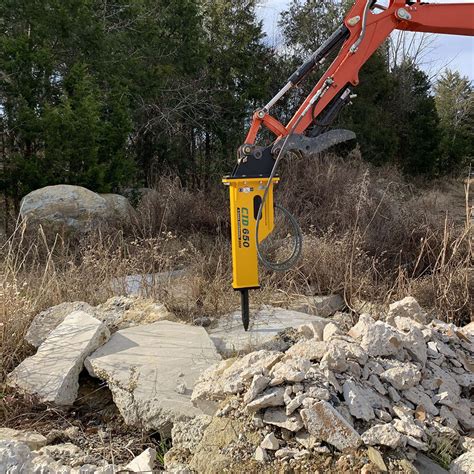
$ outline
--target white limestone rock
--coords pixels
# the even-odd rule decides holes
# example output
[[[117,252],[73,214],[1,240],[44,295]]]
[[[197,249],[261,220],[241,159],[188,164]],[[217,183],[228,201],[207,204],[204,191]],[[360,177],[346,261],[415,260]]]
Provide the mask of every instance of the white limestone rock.
[[[472,474],[474,471],[474,451],[472,450],[461,455],[452,462],[450,468],[450,474]]]
[[[366,314],[360,315],[358,323],[349,330],[348,335],[359,341],[362,348],[372,357],[396,355],[402,349],[402,334],[387,323],[380,321],[376,321]]]
[[[280,406],[284,406],[284,396],[285,388],[281,387],[276,387],[268,389],[264,392],[257,398],[247,405],[247,410],[251,412],[255,412],[263,408]]]
[[[420,362],[424,366],[427,361],[427,345],[424,338],[422,331],[416,327],[412,327],[406,335],[405,333],[402,337],[403,346],[407,351],[414,359],[416,361]]]
[[[299,357],[312,361],[319,361],[322,359],[328,348],[328,343],[323,341],[318,340],[313,338],[313,339],[306,340],[300,341],[293,345],[286,351],[285,355],[285,359]]]
[[[399,301],[393,303],[389,306],[389,310],[387,318],[389,320],[396,317],[396,316],[409,318],[420,323],[424,325],[427,324],[427,317],[426,313],[420,306],[416,300],[412,297],[408,296]]]
[[[313,450],[315,447],[319,445],[319,442],[317,438],[304,429],[302,429],[295,434],[295,440],[305,448],[309,450]]]
[[[263,421],[264,423],[280,427],[293,432],[298,432],[303,426],[303,422],[300,415],[298,413],[287,416],[284,408],[269,408],[265,410]]]
[[[325,341],[329,341],[332,337],[333,336],[337,334],[341,334],[341,330],[340,329],[337,325],[332,322],[330,322],[324,327],[323,334],[323,340]]]
[[[107,341],[110,335],[109,331],[104,324],[83,311],[75,311],[67,316],[62,323],[51,332],[44,343],[40,346],[36,354],[26,359],[9,374],[7,384],[24,392],[38,396],[40,400],[60,405],[69,405],[75,402],[79,386],[78,381],[86,357]]]
[[[393,449],[395,449],[403,445],[403,436],[390,424],[378,424],[373,426],[362,434],[362,438],[363,442],[367,445],[380,445],[387,446]]]
[[[404,363],[397,367],[393,367],[387,370],[380,374],[380,378],[390,383],[395,389],[400,390],[406,390],[416,385],[418,385],[421,379],[421,372],[417,366],[411,363]]]
[[[173,447],[187,450],[191,453],[194,453],[202,438],[205,430],[212,421],[212,417],[208,415],[199,415],[188,420],[175,422],[173,425],[171,435]]]
[[[296,448],[285,447],[280,449],[275,452],[275,458],[278,459],[287,459],[296,458],[300,454],[300,450],[296,449]]]
[[[319,341],[323,341],[323,334],[324,328],[329,321],[325,319],[318,320],[312,321],[308,323],[303,324],[298,327],[298,332],[303,335],[307,339],[312,339],[314,338]]]
[[[156,457],[156,450],[152,448],[148,448],[139,455],[140,456],[135,457],[130,463],[125,466],[125,470],[127,470],[135,473],[139,473],[154,472],[155,463]]]
[[[200,373],[221,359],[204,328],[165,321],[160,321],[155,323],[121,330],[114,334],[109,342],[89,357],[86,361],[86,367],[91,375],[107,381],[113,395],[114,401],[127,424],[157,430],[163,435],[169,435],[174,422],[190,418],[202,413],[200,409],[194,407],[191,402],[191,393]],[[176,389],[178,384],[185,384],[186,393],[179,393]]]
[[[432,402],[430,397],[420,388],[416,387],[411,387],[410,389],[403,391],[403,396],[412,403],[416,405],[421,405],[425,410],[427,412],[433,415],[438,415],[439,411]]]
[[[0,440],[0,473],[19,474],[33,472],[32,459],[34,456],[26,444],[18,441],[11,441]]]
[[[362,439],[350,424],[326,401],[314,403],[311,407],[301,410],[301,415],[305,427],[307,431],[318,439],[322,440],[334,446],[341,451],[348,449],[355,449],[362,443]]]
[[[280,442],[276,437],[273,432],[271,432],[266,435],[260,445],[261,448],[274,451],[278,450],[280,446]]]
[[[344,383],[343,388],[344,398],[349,408],[351,415],[359,419],[362,419],[368,421],[375,418],[374,411],[369,401],[367,390],[350,380],[348,380]]]
[[[37,450],[41,448],[47,444],[47,439],[42,435],[36,432],[24,430],[19,430],[7,428],[0,428],[0,441],[14,441],[25,444],[32,450]]]
[[[246,405],[251,402],[267,387],[270,382],[271,378],[270,377],[266,377],[260,374],[258,374],[253,376],[252,382],[248,390],[244,395],[244,399],[243,400]]]
[[[307,372],[311,366],[311,364],[309,360],[297,357],[296,358],[286,359],[285,362],[279,362],[271,369],[270,375],[272,376],[271,385],[278,385],[286,382],[293,383],[297,383],[303,381]]]
[[[258,446],[255,451],[254,455],[254,459],[259,462],[265,462],[268,458],[268,456],[265,449],[259,446]]]
[[[233,394],[240,393],[245,390],[244,381],[253,379],[254,375],[263,375],[268,376],[270,370],[283,356],[282,352],[263,350],[259,350],[246,355],[238,359],[228,359],[212,366],[202,372],[194,388],[191,399],[193,404],[207,414],[212,415],[216,412],[218,403],[228,395]]]
[[[423,429],[418,426],[412,421],[397,419],[393,421],[393,427],[400,433],[410,436],[418,438],[423,438],[424,434]]]

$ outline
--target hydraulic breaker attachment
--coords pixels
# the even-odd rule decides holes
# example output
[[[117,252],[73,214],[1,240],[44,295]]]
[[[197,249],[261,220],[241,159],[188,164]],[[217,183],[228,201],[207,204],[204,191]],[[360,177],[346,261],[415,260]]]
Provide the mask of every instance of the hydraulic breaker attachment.
[[[225,185],[229,186],[230,200],[231,234],[233,273],[233,289],[241,291],[242,318],[244,329],[248,331],[249,321],[249,306],[248,289],[259,289],[258,266],[258,255],[256,238],[257,218],[262,201],[268,182],[268,178],[227,177],[222,180]],[[273,185],[278,182],[279,178],[274,178],[271,183],[262,209],[258,232],[259,243],[263,241],[273,230],[274,220]]]

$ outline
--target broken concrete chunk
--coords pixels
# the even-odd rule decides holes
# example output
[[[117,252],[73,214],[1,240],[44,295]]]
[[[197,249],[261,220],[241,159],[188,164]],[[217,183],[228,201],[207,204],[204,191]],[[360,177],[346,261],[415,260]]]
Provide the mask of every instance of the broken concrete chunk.
[[[265,411],[263,419],[264,423],[274,425],[279,427],[284,428],[290,431],[295,432],[299,431],[303,426],[302,419],[298,413],[287,416],[285,410],[282,408],[270,408]]]
[[[278,450],[280,446],[280,442],[276,437],[273,432],[267,434],[263,440],[260,445],[261,448],[274,451]]]
[[[282,406],[284,405],[284,398],[285,388],[281,387],[277,387],[275,388],[271,388],[262,393],[262,395],[247,405],[247,410],[253,412],[257,411],[263,408],[269,407]]]
[[[137,473],[153,472],[154,471],[156,455],[156,450],[152,448],[148,448],[139,455],[140,456],[135,457],[130,463],[125,466],[125,470]]]
[[[327,352],[328,344],[327,342],[321,341],[315,339],[311,339],[298,342],[292,346],[286,351],[285,356],[285,361],[289,358],[300,357],[312,361],[317,361],[321,360],[325,353]]]
[[[79,385],[78,380],[86,357],[107,341],[110,333],[103,323],[83,311],[75,311],[67,316],[49,335],[46,340],[39,348],[36,354],[26,359],[9,374],[8,384],[19,389],[24,392],[38,396],[40,400],[60,405],[69,405],[75,402]]]
[[[25,339],[28,343],[37,348],[45,341],[50,333],[60,324],[61,324],[68,315],[76,311],[84,311],[94,318],[94,308],[87,303],[79,301],[75,302],[65,302],[49,308],[35,316],[25,336]]]
[[[191,404],[191,392],[201,372],[220,359],[212,342],[203,328],[166,321],[160,321],[155,323],[121,330],[114,334],[109,342],[89,357],[86,362],[86,367],[91,375],[106,380],[113,395],[114,401],[127,424],[160,431],[164,435],[169,435],[173,422],[198,415],[202,412]],[[187,388],[186,393],[180,394],[175,391],[178,382],[184,383]]]
[[[367,421],[376,418],[372,407],[369,402],[369,396],[366,390],[351,380],[348,380],[344,383],[343,388],[344,398],[349,408],[351,415],[359,419]]]
[[[396,317],[396,316],[409,318],[420,323],[424,325],[427,323],[427,316],[425,311],[423,310],[415,299],[414,297],[408,296],[399,301],[393,303],[389,306],[389,310],[387,319],[391,319]]]
[[[259,446],[258,446],[255,451],[254,456],[255,460],[259,462],[265,462],[268,458],[268,456],[265,449]]]
[[[380,378],[388,382],[396,389],[401,390],[405,390],[410,388],[416,385],[420,382],[421,378],[421,372],[417,366],[411,363],[405,363],[405,364],[395,367],[389,369],[380,374]]]
[[[362,434],[362,439],[366,445],[379,445],[388,446],[395,449],[403,445],[403,438],[401,434],[390,424],[379,424],[373,426]]]
[[[245,394],[243,400],[245,404],[247,404],[254,400],[268,385],[271,379],[262,375],[255,375],[250,386],[248,390]]]
[[[408,400],[414,404],[423,406],[426,412],[430,413],[435,416],[438,415],[439,411],[432,402],[430,397],[420,388],[413,387],[409,389],[404,391],[403,392],[403,396]]]
[[[461,455],[452,462],[450,469],[450,474],[470,474],[474,472],[474,451],[472,450]]]
[[[334,446],[338,449],[342,451],[346,449],[356,449],[362,442],[360,436],[340,414],[326,401],[322,401],[314,404],[312,407],[301,410],[301,416],[308,432],[312,435]]]
[[[47,444],[47,439],[42,435],[36,432],[24,430],[19,430],[7,428],[0,428],[0,441],[14,441],[26,444],[32,451],[37,450],[41,448]]]

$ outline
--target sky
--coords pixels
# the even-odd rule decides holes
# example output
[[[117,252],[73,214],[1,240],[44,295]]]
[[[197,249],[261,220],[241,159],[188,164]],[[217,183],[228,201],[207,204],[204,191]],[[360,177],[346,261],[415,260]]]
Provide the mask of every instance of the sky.
[[[457,70],[463,75],[467,76],[474,81],[474,37],[468,37],[453,35],[432,35],[432,47],[425,58],[423,66],[430,77],[444,69],[447,65],[450,69]],[[290,5],[290,0],[262,0],[261,4],[258,8],[258,13],[264,24],[264,28],[269,41],[273,44],[278,45],[281,41],[277,25],[280,12],[286,9]],[[438,0],[429,3],[474,3],[474,0]]]

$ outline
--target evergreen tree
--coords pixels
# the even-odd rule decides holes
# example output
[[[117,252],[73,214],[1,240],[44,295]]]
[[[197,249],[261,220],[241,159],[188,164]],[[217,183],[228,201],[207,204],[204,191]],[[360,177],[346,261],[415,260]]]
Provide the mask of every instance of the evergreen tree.
[[[4,0],[0,5],[0,16],[4,19],[0,41],[0,69],[3,75],[0,82],[2,133],[3,138],[1,183],[5,193],[13,197],[16,202],[26,193],[37,187],[62,182],[85,185],[96,191],[110,190],[130,178],[132,166],[124,152],[130,125],[127,118],[128,102],[123,87],[110,88],[113,79],[107,73],[104,59],[107,55],[103,26],[96,15],[96,4],[91,0],[40,1],[36,0]]]
[[[441,153],[439,167],[442,172],[451,172],[460,170],[472,159],[474,144],[474,90],[471,82],[467,77],[463,77],[457,72],[446,69],[435,84],[435,99],[437,111],[440,119],[441,139]]]
[[[253,111],[268,99],[271,76],[272,52],[264,43],[262,25],[256,18],[257,0],[202,0],[201,4],[207,51],[206,76],[211,99],[204,123],[200,157],[204,176],[221,175],[224,170],[229,171],[234,161],[237,147],[243,142],[248,124]]]
[[[396,127],[399,140],[399,149],[398,153],[401,169],[410,174],[431,174],[436,172],[439,158],[440,137],[439,130],[439,122],[434,99],[431,93],[431,85],[426,74],[411,62],[405,62],[393,70],[393,74],[396,79],[396,84],[392,109],[397,115]]]
[[[360,72],[360,83],[354,90],[357,96],[352,105],[344,110],[335,125],[351,129],[356,133],[364,159],[379,164],[393,160],[396,156],[398,141],[390,113],[387,113],[387,104],[390,103],[393,87],[393,80],[389,73],[387,56],[384,46],[376,54],[369,59]],[[304,2],[300,0],[293,0],[288,10],[283,12],[280,24],[284,36],[287,49],[291,55],[290,60],[295,68],[324,42],[341,23],[348,7],[347,2],[339,2],[332,0],[326,0],[319,2]],[[324,63],[324,65],[308,77],[297,92],[294,102],[293,111],[309,93],[321,75],[327,68],[335,54]],[[295,65],[295,57],[298,61]]]

